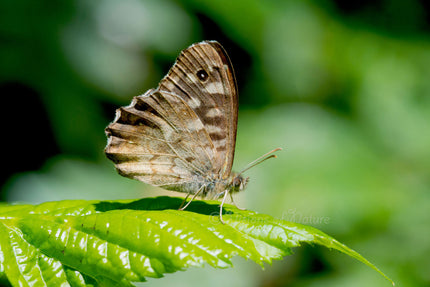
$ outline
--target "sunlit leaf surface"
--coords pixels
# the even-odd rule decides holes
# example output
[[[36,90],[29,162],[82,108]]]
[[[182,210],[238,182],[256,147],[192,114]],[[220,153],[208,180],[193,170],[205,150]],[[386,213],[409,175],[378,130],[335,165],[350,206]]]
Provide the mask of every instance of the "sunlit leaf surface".
[[[281,259],[292,252],[290,248],[299,246],[302,242],[322,245],[331,249],[335,249],[359,260],[377,271],[389,280],[382,272],[356,252],[315,228],[278,219],[250,211],[243,211],[229,205],[225,206],[223,218],[226,224],[222,224],[219,219],[219,202],[211,201],[194,201],[185,212],[177,210],[183,199],[170,197],[158,197],[129,201],[69,201],[49,202],[35,206],[30,205],[2,206],[0,210],[0,278],[7,278],[13,286],[35,285],[42,286],[84,286],[89,284],[107,286],[132,286],[132,282],[145,281],[146,277],[158,277],[194,266],[210,265],[217,268],[232,267],[231,258],[237,255],[254,261],[264,267],[264,262],[270,263],[274,259]]]

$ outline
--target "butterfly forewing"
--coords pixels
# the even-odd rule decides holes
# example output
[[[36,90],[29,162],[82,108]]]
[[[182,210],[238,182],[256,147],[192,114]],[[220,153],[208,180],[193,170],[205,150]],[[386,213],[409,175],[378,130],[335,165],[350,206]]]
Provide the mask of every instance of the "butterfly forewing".
[[[169,91],[184,99],[189,106],[193,109],[204,125],[216,149],[216,156],[214,170],[221,178],[225,178],[230,175],[234,154],[236,137],[238,101],[236,83],[232,66],[230,61],[226,53],[220,44],[214,41],[210,41],[196,44],[181,52],[175,63],[166,76],[160,83],[159,90]],[[207,75],[207,77],[199,77],[199,75]]]
[[[218,179],[224,179],[230,176],[234,153],[237,121],[237,90],[231,63],[221,45],[216,42],[210,41],[193,45],[182,52],[171,69],[156,89],[134,98],[130,106],[118,109],[116,118],[106,129],[108,144],[105,150],[106,154],[114,162],[119,174],[167,189],[190,193],[195,193],[203,186]]]

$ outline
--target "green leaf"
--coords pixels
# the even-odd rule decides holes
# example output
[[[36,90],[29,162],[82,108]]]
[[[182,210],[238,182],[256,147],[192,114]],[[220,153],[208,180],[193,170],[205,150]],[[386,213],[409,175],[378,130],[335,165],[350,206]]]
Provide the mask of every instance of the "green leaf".
[[[210,265],[217,268],[232,267],[231,258],[237,255],[254,261],[262,266],[292,253],[291,248],[298,246],[302,243],[317,244],[342,252],[366,264],[392,282],[389,278],[372,264],[356,252],[315,228],[278,219],[250,211],[242,211],[230,205],[225,205],[223,217],[226,224],[222,224],[219,219],[219,201],[194,201],[185,212],[177,210],[183,199],[170,197],[159,197],[122,201],[69,201],[49,202],[34,206],[30,205],[0,206],[0,278],[6,277],[13,286],[24,286],[28,285],[53,286],[69,285],[78,286],[133,286],[132,282],[145,281],[145,277],[158,277],[194,266]]]

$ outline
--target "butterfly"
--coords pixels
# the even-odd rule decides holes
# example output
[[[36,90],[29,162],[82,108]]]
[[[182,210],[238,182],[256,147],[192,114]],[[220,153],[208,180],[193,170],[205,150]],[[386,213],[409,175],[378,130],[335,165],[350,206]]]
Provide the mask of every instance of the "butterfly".
[[[217,41],[205,41],[194,44],[182,51],[167,74],[160,82],[157,88],[148,90],[145,94],[133,98],[131,105],[117,109],[115,119],[105,130],[108,140],[105,152],[108,158],[113,161],[117,170],[121,175],[169,190],[179,191],[187,194],[180,209],[185,209],[197,195],[207,198],[223,198],[220,208],[220,220],[224,223],[222,216],[222,208],[228,195],[233,199],[232,194],[245,189],[249,179],[241,176],[245,170],[267,159],[276,156],[270,154],[278,149],[273,150],[252,163],[240,173],[231,172],[234,157],[238,116],[238,91],[232,64],[224,48]],[[193,195],[192,199],[184,206],[189,195]]]

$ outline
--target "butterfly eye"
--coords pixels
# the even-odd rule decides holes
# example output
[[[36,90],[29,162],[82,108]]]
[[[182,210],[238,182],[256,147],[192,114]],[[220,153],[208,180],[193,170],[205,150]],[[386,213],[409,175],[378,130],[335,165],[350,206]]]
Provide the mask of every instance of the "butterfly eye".
[[[207,80],[209,76],[207,72],[204,70],[202,69],[198,71],[197,72],[196,74],[199,79],[199,80],[204,81],[206,81]]]

